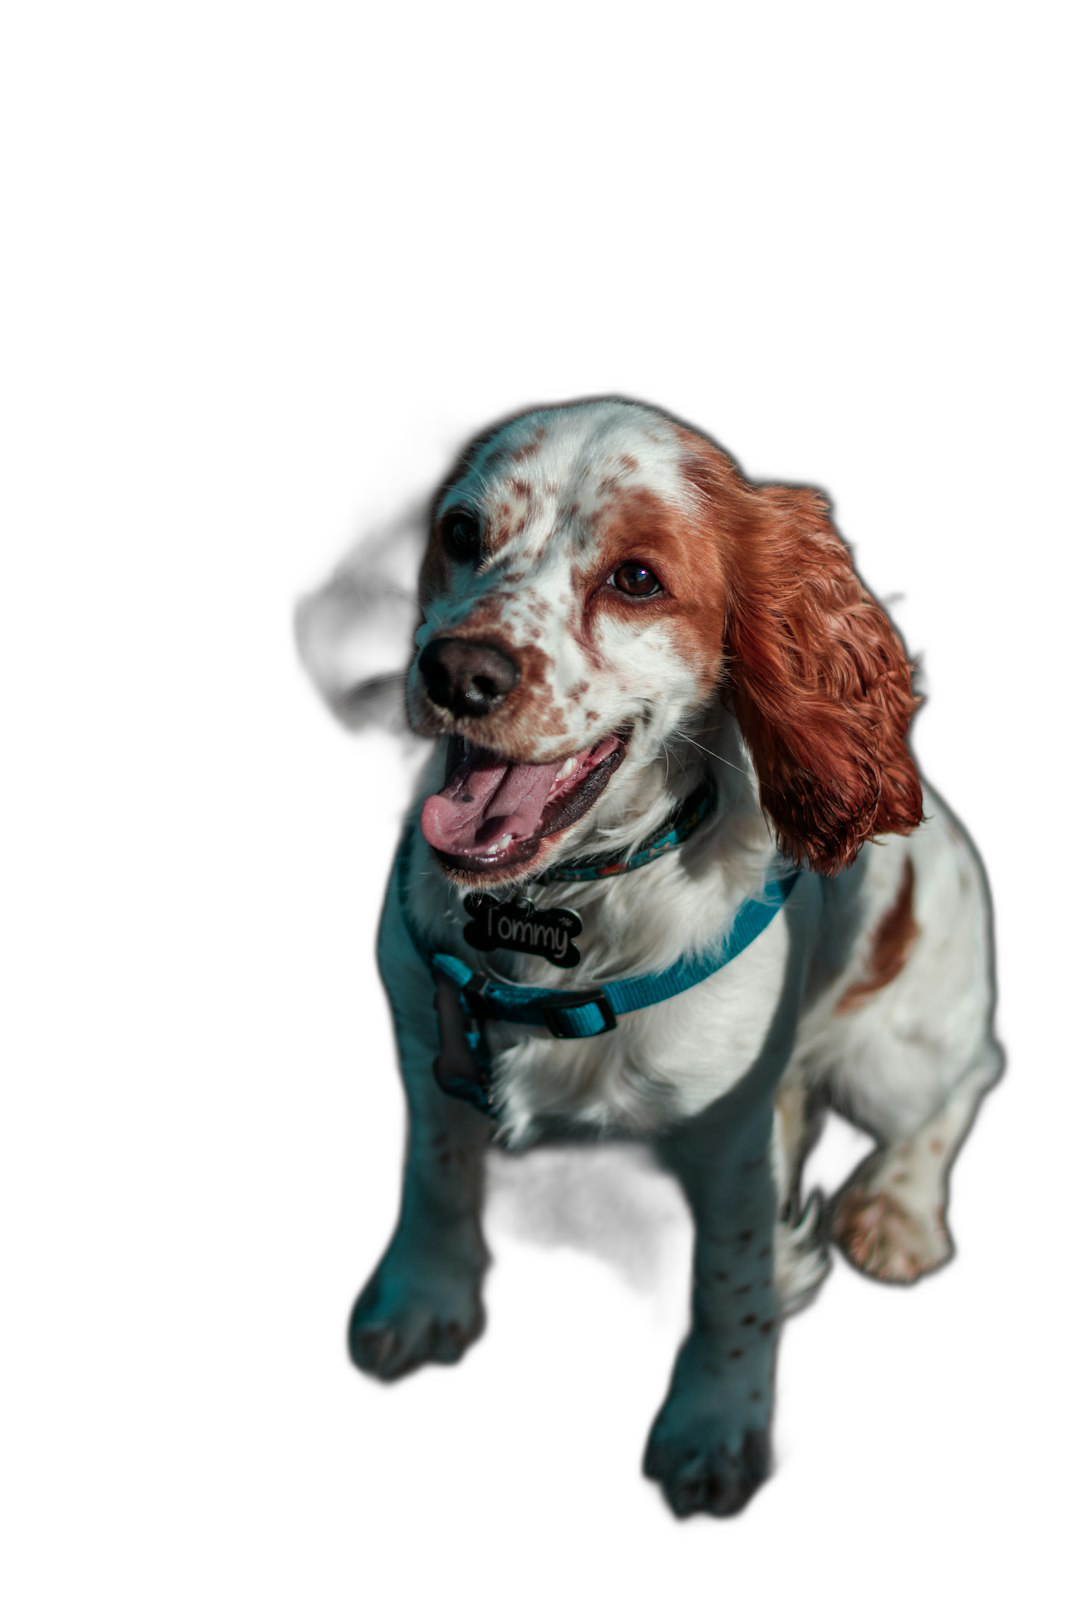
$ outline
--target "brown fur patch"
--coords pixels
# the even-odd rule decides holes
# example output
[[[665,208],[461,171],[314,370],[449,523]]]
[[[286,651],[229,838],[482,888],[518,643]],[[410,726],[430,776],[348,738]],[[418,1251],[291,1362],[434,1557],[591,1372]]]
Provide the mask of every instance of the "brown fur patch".
[[[775,825],[781,847],[790,858],[831,875],[851,863],[865,840],[884,833],[910,833],[922,819],[922,788],[905,740],[917,701],[912,692],[912,669],[891,622],[856,575],[847,548],[831,524],[827,500],[814,490],[750,485],[722,451],[686,430],[678,431],[687,449],[682,470],[699,495],[728,581],[726,644],[736,713],[759,775],[762,804]]]
[[[540,449],[547,435],[547,430],[543,427],[538,427],[530,439],[509,454],[509,460],[513,465],[524,461],[536,454]]]
[[[726,587],[721,555],[702,527],[648,488],[624,485],[594,516],[589,558],[572,571],[572,588],[583,607],[580,642],[593,664],[599,664],[596,641],[604,619],[616,619],[636,627],[659,618],[669,629],[674,647],[698,675],[703,695],[718,681],[723,665],[723,630]],[[655,598],[633,599],[603,584],[618,566],[634,559],[653,571],[665,591]]]
[[[913,913],[914,871],[910,856],[906,856],[901,884],[893,902],[879,920],[874,933],[869,974],[847,990],[836,1005],[836,1013],[845,1013],[859,1007],[871,996],[894,979],[907,960],[918,934],[918,926]]]

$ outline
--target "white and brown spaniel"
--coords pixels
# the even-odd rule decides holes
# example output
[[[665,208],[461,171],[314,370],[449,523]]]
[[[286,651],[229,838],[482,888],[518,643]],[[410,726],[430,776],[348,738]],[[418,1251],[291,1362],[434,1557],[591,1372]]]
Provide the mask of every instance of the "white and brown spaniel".
[[[696,1222],[691,1326],[649,1441],[644,1465],[678,1513],[738,1511],[765,1476],[779,1324],[822,1279],[830,1237],[857,1267],[884,1281],[913,1281],[950,1257],[945,1208],[949,1164],[1003,1059],[994,1037],[990,906],[978,859],[957,822],[921,781],[906,742],[914,705],[909,662],[888,617],[861,583],[818,491],[751,483],[710,439],[649,406],[608,399],[528,412],[471,445],[437,498],[420,575],[419,620],[405,694],[413,732],[436,742],[401,848],[380,931],[378,959],[394,1019],[410,1114],[402,1218],[350,1321],[355,1363],[383,1379],[459,1355],[481,1330],[483,1154],[493,1139],[513,1149],[556,1135],[607,1134],[646,1140],[683,1186]],[[300,641],[311,672],[342,715],[393,699],[368,650],[390,620],[365,618],[348,569],[301,608]],[[879,1146],[826,1208],[800,1201],[799,1169],[819,1108],[829,1102],[870,1132]]]

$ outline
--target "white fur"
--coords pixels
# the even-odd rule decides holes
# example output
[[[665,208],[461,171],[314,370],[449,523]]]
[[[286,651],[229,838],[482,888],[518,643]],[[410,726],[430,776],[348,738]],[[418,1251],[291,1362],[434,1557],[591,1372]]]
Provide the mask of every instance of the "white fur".
[[[490,1023],[499,1141],[517,1151],[544,1137],[620,1137],[680,1185],[696,1223],[691,1324],[645,1462],[677,1512],[736,1510],[770,1470],[771,1377],[782,1316],[810,1300],[828,1265],[814,1233],[817,1206],[796,1225],[779,1216],[794,1190],[807,1095],[816,1087],[878,1137],[884,1149],[855,1177],[830,1214],[833,1236],[863,1269],[883,1280],[909,1280],[949,1259],[944,1178],[980,1097],[1003,1067],[993,1036],[989,907],[978,858],[946,808],[927,792],[925,821],[914,835],[871,842],[835,881],[804,873],[780,914],[729,967],[671,1000],[622,1018],[612,1033],[572,1042],[506,1023]],[[571,629],[568,504],[578,502],[573,524],[589,527],[599,481],[626,449],[639,461],[634,481],[687,508],[696,500],[679,477],[672,424],[644,407],[607,401],[520,418],[478,454],[442,506],[507,498],[507,484],[491,447],[526,444],[540,421],[550,431],[528,464],[530,482],[543,493],[516,542],[479,568],[456,564],[447,591],[429,600],[417,645],[454,631],[509,572],[525,567],[548,608],[541,616],[523,592],[499,601],[499,628],[512,646],[538,618],[565,726],[536,717],[527,759],[569,755],[629,718],[636,725],[627,759],[587,816],[557,841],[558,859],[642,841],[709,770],[718,785],[717,809],[684,845],[631,874],[534,891],[542,906],[574,906],[583,920],[581,967],[569,974],[526,954],[485,958],[464,944],[463,889],[443,873],[421,837],[415,808],[406,888],[413,924],[427,943],[507,980],[580,988],[660,969],[717,939],[742,903],[761,889],[776,853],[775,834],[758,805],[757,778],[723,688],[704,696],[662,623],[612,627],[598,640],[604,669],[588,671],[593,725],[567,696],[586,668]],[[358,1309],[351,1345],[363,1369],[387,1380],[430,1360],[454,1359],[479,1331],[481,1156],[493,1122],[438,1089],[431,1071],[438,1045],[430,976],[405,928],[396,887],[390,887],[379,956],[395,1013],[411,1120],[400,1228]],[[866,976],[875,929],[899,893],[906,856],[913,865],[917,938],[900,973],[848,1013],[835,1007]],[[417,729],[439,731],[415,667],[409,692]],[[446,754],[439,746],[427,768],[422,797],[442,789]]]

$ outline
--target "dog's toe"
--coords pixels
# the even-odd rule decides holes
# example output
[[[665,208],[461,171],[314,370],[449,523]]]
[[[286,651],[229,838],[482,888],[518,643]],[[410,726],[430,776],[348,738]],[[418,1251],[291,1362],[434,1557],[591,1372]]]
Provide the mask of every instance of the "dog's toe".
[[[698,1438],[688,1439],[652,1434],[644,1463],[645,1476],[658,1481],[671,1510],[681,1519],[700,1512],[722,1518],[740,1512],[769,1474],[769,1447],[765,1432],[748,1432],[739,1444],[730,1444],[717,1435],[710,1439],[708,1423],[702,1423]]]
[[[854,1266],[879,1280],[896,1283],[911,1283],[948,1260],[953,1252],[941,1212],[928,1214],[907,1205],[896,1192],[856,1185],[842,1194],[835,1206],[832,1223],[832,1236]]]
[[[484,1317],[477,1281],[443,1277],[437,1282],[419,1280],[394,1283],[377,1272],[356,1301],[349,1324],[348,1347],[353,1364],[366,1373],[388,1382],[410,1373],[427,1363],[455,1364],[483,1331]]]

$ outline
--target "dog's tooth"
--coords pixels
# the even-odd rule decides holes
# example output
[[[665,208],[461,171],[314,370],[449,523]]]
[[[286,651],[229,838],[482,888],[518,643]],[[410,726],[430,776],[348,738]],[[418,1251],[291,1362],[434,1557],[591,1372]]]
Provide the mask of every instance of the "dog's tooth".
[[[497,855],[508,848],[511,843],[513,837],[510,833],[506,833],[497,841],[487,849],[487,855]]]
[[[569,776],[576,768],[578,764],[578,759],[575,755],[567,757],[555,778],[554,782],[557,783]]]

